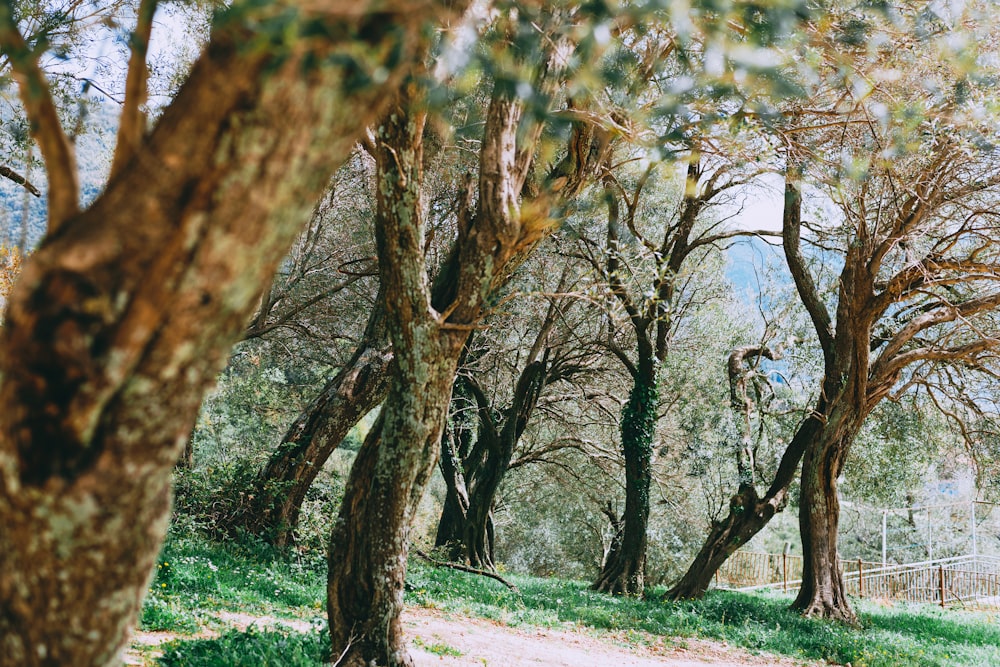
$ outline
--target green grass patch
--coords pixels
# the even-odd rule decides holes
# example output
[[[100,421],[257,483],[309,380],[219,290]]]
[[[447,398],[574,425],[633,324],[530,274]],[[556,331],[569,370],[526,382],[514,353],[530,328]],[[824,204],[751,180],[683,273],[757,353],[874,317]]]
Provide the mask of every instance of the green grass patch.
[[[259,631],[252,627],[246,631],[231,631],[215,639],[173,642],[165,646],[164,653],[157,662],[164,667],[318,667],[330,663],[329,636],[325,633],[300,633],[277,631]]]
[[[294,618],[312,618],[325,615],[325,563],[318,561],[303,561],[288,553],[282,553],[258,542],[248,541],[238,543],[216,544],[195,536],[181,536],[170,534],[161,552],[155,577],[143,606],[140,627],[149,631],[162,630],[188,633],[198,631],[199,622],[214,611],[229,610]]]
[[[425,642],[418,636],[413,639],[414,644],[426,651],[439,656],[445,656],[460,657],[464,654],[459,650],[447,644],[440,642],[435,642],[429,643]]]

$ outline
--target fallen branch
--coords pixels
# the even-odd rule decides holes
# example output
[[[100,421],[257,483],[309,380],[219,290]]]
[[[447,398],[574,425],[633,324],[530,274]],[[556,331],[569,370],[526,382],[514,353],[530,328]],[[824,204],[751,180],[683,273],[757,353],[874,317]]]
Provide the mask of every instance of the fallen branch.
[[[455,563],[435,559],[418,549],[414,549],[415,553],[420,557],[430,563],[436,566],[449,568],[468,573],[484,576],[496,580],[504,585],[513,592],[520,595],[519,589],[513,584],[509,582],[499,575],[495,573]]]

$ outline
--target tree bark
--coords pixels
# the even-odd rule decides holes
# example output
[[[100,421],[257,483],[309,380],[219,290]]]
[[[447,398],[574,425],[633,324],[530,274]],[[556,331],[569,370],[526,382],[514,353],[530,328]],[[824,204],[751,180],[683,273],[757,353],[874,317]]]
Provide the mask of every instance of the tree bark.
[[[255,299],[309,215],[309,207],[418,56],[423,33],[417,18],[442,12],[392,13],[393,7],[380,2],[380,13],[370,17],[367,4],[344,14],[331,7],[297,15],[326,37],[280,42],[253,32],[257,10],[237,5],[220,15],[213,38],[175,99],[126,170],[111,182],[88,210],[64,220],[31,257],[12,295],[0,344],[4,412],[0,456],[0,652],[6,665],[111,665],[125,643],[152,574],[169,516],[171,471],[190,432],[203,392],[214,380],[255,305]],[[389,75],[376,84],[364,74],[377,66]]]
[[[350,359],[327,384],[285,433],[280,444],[261,471],[255,486],[253,510],[242,520],[236,520],[244,528],[266,539],[276,546],[283,547],[292,543],[305,497],[314,480],[330,456],[360,419],[383,402],[388,391],[392,354],[385,325],[385,314],[380,295],[369,319],[363,339]]]
[[[820,444],[807,448],[803,462],[799,520],[803,546],[803,571],[801,587],[792,607],[807,616],[816,616],[856,624],[857,618],[848,600],[838,556],[839,502],[837,492],[837,481],[849,448],[857,432],[844,432],[839,428],[830,428],[828,436],[820,439]]]
[[[423,251],[424,236],[421,202],[423,113],[415,82],[405,85],[401,100],[378,129],[377,160],[377,205],[376,236],[388,329],[392,340],[397,366],[377,426],[366,440],[352,469],[331,538],[328,577],[328,616],[334,655],[344,653],[343,664],[349,667],[371,666],[400,667],[413,665],[403,642],[400,620],[411,520],[436,462],[460,352],[468,335],[466,329],[443,329],[431,308]]]
[[[371,665],[397,667],[413,665],[405,648],[399,616],[402,608],[410,528],[414,512],[436,462],[437,447],[450,396],[456,356],[449,362],[445,351],[422,350],[427,362],[411,367],[422,375],[419,383],[401,373],[394,376],[378,422],[367,437],[352,468],[341,508],[332,533],[328,579],[328,615],[334,655],[349,649],[342,664],[346,667],[367,667]]]

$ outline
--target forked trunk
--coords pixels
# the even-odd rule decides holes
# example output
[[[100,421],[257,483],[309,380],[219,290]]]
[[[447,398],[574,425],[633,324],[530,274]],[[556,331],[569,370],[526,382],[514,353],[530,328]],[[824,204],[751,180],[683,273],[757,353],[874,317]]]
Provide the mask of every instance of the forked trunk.
[[[443,329],[429,304],[424,255],[424,239],[420,193],[422,178],[422,138],[425,116],[418,101],[409,96],[418,90],[413,81],[403,86],[399,104],[378,128],[378,155],[376,240],[387,327],[395,354],[395,370],[378,421],[364,443],[353,466],[331,538],[328,565],[328,618],[333,652],[345,667],[410,667],[412,663],[403,640],[400,621],[410,532],[414,513],[436,463],[460,353],[468,333],[463,328]]]
[[[457,550],[473,567],[495,570],[494,553],[495,541],[493,507],[497,493],[510,465],[515,448],[534,410],[546,382],[547,362],[545,358],[530,363],[521,372],[509,407],[505,412],[502,424],[498,424],[493,415],[493,409],[484,391],[475,381],[467,379],[459,383],[459,391],[469,392],[476,401],[479,422],[478,437],[473,448],[465,441],[456,453],[450,441],[443,449],[442,468],[449,490],[449,500],[453,497],[461,504],[462,514],[455,513],[455,505],[449,508],[447,499],[441,522],[449,511],[461,521],[458,530],[462,548]],[[459,429],[459,438],[471,436],[471,428]],[[464,452],[465,458],[460,467],[458,452]]]
[[[652,442],[656,419],[657,390],[655,379],[655,365],[650,360],[647,367],[636,379],[627,404],[623,411],[622,428],[622,449],[625,461],[626,485],[626,499],[620,548],[610,553],[602,572],[591,588],[616,595],[642,595],[644,591],[644,574],[647,540],[647,527],[650,508],[651,460]]]
[[[254,509],[244,518],[235,520],[241,527],[282,548],[292,542],[306,494],[329,457],[363,416],[375,408],[383,401],[388,390],[392,354],[385,329],[384,309],[377,304],[371,315],[361,344],[344,367],[324,387],[319,394],[289,428],[259,476],[254,491]],[[381,297],[375,303],[381,304]]]

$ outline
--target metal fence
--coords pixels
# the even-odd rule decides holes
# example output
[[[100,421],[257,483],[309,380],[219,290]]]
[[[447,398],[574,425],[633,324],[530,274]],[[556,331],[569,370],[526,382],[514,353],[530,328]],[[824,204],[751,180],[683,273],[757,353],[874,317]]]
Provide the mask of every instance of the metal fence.
[[[936,604],[971,609],[1000,610],[1000,558],[970,555],[889,566],[857,560],[842,560],[841,564],[845,586],[848,594],[863,598]],[[729,559],[734,562],[728,568],[720,569],[716,585],[744,590],[781,590],[795,593],[801,585],[801,557],[781,554],[766,554],[750,552],[737,552]],[[791,580],[789,573],[793,566],[796,578]]]

